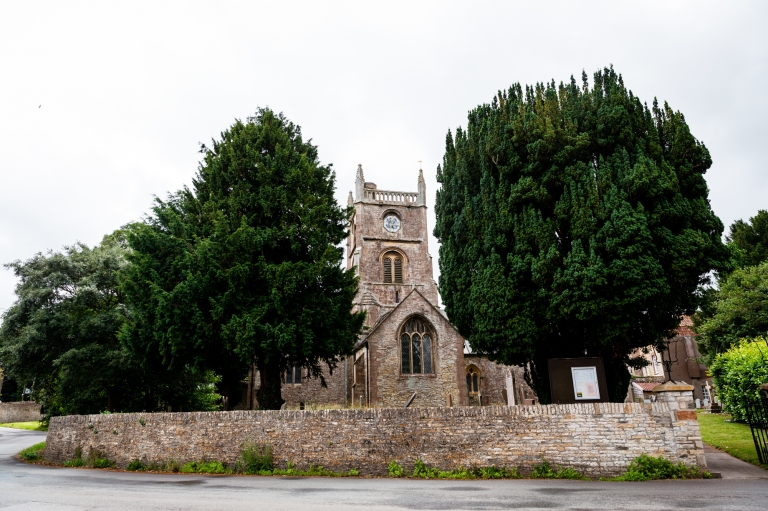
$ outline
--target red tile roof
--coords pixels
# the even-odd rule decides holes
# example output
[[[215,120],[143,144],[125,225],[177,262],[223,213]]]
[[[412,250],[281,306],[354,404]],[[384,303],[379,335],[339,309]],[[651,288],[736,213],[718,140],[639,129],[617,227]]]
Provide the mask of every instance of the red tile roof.
[[[696,334],[692,331],[693,323],[692,319],[688,316],[683,316],[678,328],[676,330],[676,335],[683,336],[695,336]]]
[[[635,384],[636,385],[640,387],[644,392],[648,391],[652,391],[656,386],[660,385],[660,382],[634,382]]]

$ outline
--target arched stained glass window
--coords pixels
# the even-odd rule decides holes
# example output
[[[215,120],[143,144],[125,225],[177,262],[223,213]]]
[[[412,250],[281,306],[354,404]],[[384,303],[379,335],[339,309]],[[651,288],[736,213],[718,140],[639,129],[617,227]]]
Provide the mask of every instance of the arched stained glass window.
[[[404,374],[433,374],[433,363],[434,335],[431,329],[425,321],[419,318],[415,317],[409,320],[404,326],[400,335],[401,349],[401,372]]]

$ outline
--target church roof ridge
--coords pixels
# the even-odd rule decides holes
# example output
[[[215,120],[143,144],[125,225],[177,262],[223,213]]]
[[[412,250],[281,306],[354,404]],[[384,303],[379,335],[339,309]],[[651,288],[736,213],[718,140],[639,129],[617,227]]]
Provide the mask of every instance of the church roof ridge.
[[[388,317],[405,303],[415,293],[422,298],[425,302],[431,306],[440,318],[444,321],[460,335],[460,334],[456,328],[449,320],[446,315],[441,312],[439,307],[435,305],[422,294],[417,288],[413,288],[394,308],[388,311],[380,317],[356,344],[355,349],[357,349],[367,342],[367,338],[372,334],[385,322]]]

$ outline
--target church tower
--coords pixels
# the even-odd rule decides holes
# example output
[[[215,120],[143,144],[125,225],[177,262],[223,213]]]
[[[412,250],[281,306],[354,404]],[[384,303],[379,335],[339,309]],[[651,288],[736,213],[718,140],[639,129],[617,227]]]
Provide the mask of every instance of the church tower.
[[[351,191],[348,201],[355,208],[350,223],[350,232],[347,242],[347,268],[355,267],[360,279],[360,287],[356,301],[358,307],[368,312],[366,325],[371,326],[386,312],[392,309],[404,299],[415,288],[436,307],[438,303],[438,291],[433,276],[432,258],[428,251],[428,241],[426,191],[423,172],[419,170],[416,192],[379,190],[374,183],[365,181],[362,166],[357,169],[354,198]]]
[[[347,269],[354,269],[359,276],[359,287],[354,304],[354,311],[367,311],[364,330],[351,361],[351,402],[355,404],[382,407],[463,405],[467,403],[467,392],[463,383],[465,372],[463,353],[464,340],[438,308],[438,289],[433,277],[432,258],[428,251],[426,189],[423,174],[419,169],[416,192],[379,190],[374,183],[365,181],[362,166],[357,167],[354,196],[351,191],[347,202],[355,208],[350,220],[346,251]]]

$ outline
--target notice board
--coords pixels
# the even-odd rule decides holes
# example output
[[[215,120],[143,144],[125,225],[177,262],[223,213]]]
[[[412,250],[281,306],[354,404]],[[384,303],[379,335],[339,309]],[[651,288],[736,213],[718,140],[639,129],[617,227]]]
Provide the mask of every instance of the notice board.
[[[553,404],[564,404],[602,402],[609,402],[603,360],[599,357],[584,357],[582,358],[560,358],[548,360],[549,378],[551,395]]]

